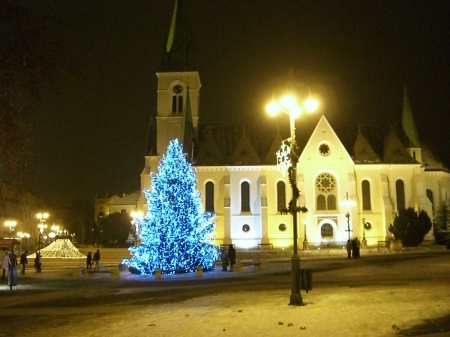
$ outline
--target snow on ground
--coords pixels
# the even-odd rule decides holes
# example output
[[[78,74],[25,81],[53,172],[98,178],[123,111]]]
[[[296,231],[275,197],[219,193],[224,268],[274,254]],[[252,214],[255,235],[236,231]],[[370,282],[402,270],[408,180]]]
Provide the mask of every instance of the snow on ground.
[[[32,326],[32,320],[37,319],[44,323],[32,329],[32,335],[38,337],[65,336],[69,337],[86,336],[153,336],[157,337],[170,336],[231,336],[235,337],[268,336],[299,336],[310,337],[314,336],[357,337],[419,336],[419,334],[406,334],[407,329],[423,324],[424,317],[450,319],[450,294],[449,277],[445,280],[441,279],[383,284],[372,284],[364,286],[334,286],[332,281],[307,293],[302,291],[304,306],[288,306],[290,289],[264,291],[242,292],[229,286],[223,289],[223,293],[211,296],[204,296],[174,303],[149,305],[134,305],[94,306],[87,311],[83,308],[71,307],[65,309],[46,307],[39,309],[38,314],[34,308],[8,308],[8,314],[19,321],[27,317],[31,320],[26,324]],[[447,254],[444,259],[439,259],[439,268],[443,269],[442,275],[447,278],[450,267]],[[73,317],[70,323],[58,324],[58,317],[69,314]],[[370,279],[373,269],[366,268],[360,271],[362,277]],[[225,275],[218,270],[207,277],[219,277]],[[267,269],[282,268],[283,264],[273,263]],[[128,273],[121,273],[125,279],[133,277],[137,279],[143,276],[132,276]],[[123,287],[120,292],[134,292],[133,288]],[[102,292],[102,281],[98,281],[97,292]],[[7,332],[3,332],[0,327],[0,336],[11,336]],[[450,336],[447,331],[433,336]],[[242,277],[237,273],[227,274],[232,277]],[[70,291],[77,292],[81,289],[65,289],[64,292]],[[13,336],[22,336],[19,329]],[[395,274],[401,274],[403,270],[396,270]],[[50,296],[49,292],[37,296]],[[330,279],[335,275],[330,271]],[[411,264],[409,268],[416,268]],[[183,277],[196,277],[187,275]]]

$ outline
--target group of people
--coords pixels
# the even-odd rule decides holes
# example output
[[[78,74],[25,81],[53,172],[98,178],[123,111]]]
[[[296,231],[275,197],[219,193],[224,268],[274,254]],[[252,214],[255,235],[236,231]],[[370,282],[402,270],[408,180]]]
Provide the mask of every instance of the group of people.
[[[17,286],[17,278],[18,280],[17,271],[17,267],[20,262],[21,266],[22,266],[21,270],[21,274],[25,275],[26,271],[26,267],[28,263],[28,252],[26,249],[20,257],[19,263],[16,255],[15,254],[13,249],[11,252],[5,251],[2,261],[2,270],[3,268],[2,278],[3,282],[6,278],[11,291],[13,286]],[[36,272],[41,272],[42,257],[39,251],[37,251],[34,265]]]
[[[86,261],[86,269],[92,269],[92,263],[94,260],[95,266],[95,270],[99,270],[100,266],[100,250],[97,250],[93,257],[92,254],[89,250]]]
[[[360,258],[360,251],[361,243],[357,237],[356,237],[352,240],[348,240],[346,245],[346,249],[348,254],[348,258]]]
[[[233,245],[229,244],[228,249],[226,247],[222,247],[221,251],[222,271],[231,271],[230,272],[234,271],[234,266],[236,263],[236,251]],[[230,269],[228,270],[228,264],[230,264]]]

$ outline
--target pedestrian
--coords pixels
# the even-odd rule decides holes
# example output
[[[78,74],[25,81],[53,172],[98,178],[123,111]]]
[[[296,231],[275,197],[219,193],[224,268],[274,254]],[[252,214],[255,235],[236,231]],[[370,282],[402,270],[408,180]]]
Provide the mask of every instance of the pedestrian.
[[[28,263],[27,255],[28,251],[26,249],[25,252],[21,255],[20,262],[20,263],[22,266],[21,274],[24,275],[25,275],[26,266]]]
[[[3,282],[6,278],[6,271],[8,270],[9,266],[10,259],[9,256],[7,249],[6,251],[5,249],[4,254],[2,261],[2,265],[3,271],[2,278]]]
[[[357,237],[355,237],[356,247],[356,257],[359,258],[360,258],[360,253],[361,243]]]
[[[89,250],[86,261],[87,265],[86,269],[92,269],[92,254]]]
[[[223,271],[227,271],[228,263],[228,253],[226,247],[222,247],[221,252],[222,270]]]
[[[40,273],[41,271],[42,258],[40,254],[40,251],[37,251],[35,254],[35,261],[34,265],[36,272]]]
[[[99,265],[100,259],[100,250],[96,250],[98,251],[94,254],[93,258],[95,263],[95,269],[97,272],[100,268],[100,263]]]
[[[13,250],[12,250],[9,256],[10,260],[9,262],[8,277],[8,284],[11,291],[13,286],[17,286],[17,258]]]
[[[357,244],[354,238],[351,242],[352,248],[352,257],[355,258],[357,257]]]
[[[236,251],[232,244],[230,244],[228,250],[228,258],[230,265],[230,272],[234,271],[234,266],[236,263]]]
[[[350,239],[348,239],[346,246],[347,254],[348,252],[348,256],[349,260],[351,258],[352,248],[352,243]]]

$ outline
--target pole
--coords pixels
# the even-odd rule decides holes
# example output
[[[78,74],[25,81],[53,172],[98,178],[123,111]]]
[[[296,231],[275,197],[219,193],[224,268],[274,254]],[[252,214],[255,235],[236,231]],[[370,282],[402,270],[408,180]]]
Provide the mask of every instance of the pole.
[[[291,172],[290,170],[293,198],[291,207],[294,209],[291,209],[293,220],[293,255],[291,259],[291,288],[290,305],[302,305],[302,297],[300,291],[300,259],[298,255],[298,250],[297,243],[298,239],[297,220],[297,194],[295,190],[296,186],[296,176],[297,156],[296,152],[295,129],[295,118],[293,114],[290,114],[291,150]]]

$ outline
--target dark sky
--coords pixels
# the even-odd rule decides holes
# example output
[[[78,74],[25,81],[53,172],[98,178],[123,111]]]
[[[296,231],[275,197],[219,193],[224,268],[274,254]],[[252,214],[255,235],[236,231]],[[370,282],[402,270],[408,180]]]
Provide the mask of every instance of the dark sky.
[[[187,0],[186,5],[195,43],[194,50],[202,84],[200,123],[276,123],[267,117],[264,108],[274,89],[286,79],[288,67],[293,67],[296,80],[305,81],[322,100],[321,112],[297,121],[297,128],[308,130],[316,124],[321,114],[325,115],[332,125],[366,123],[400,123],[404,84],[406,84],[421,140],[431,144],[446,164],[450,166],[450,86],[450,1],[439,0],[427,1],[289,0]],[[41,13],[56,15],[71,27],[71,34],[64,38],[65,45],[82,62],[86,78],[82,80],[68,75],[46,89],[43,102],[33,106],[40,122],[36,131],[40,138],[33,167],[33,192],[50,200],[65,202],[76,198],[93,199],[96,193],[120,193],[138,190],[147,144],[149,118],[156,110],[156,76],[171,16],[173,1],[151,0],[128,1],[118,0],[33,0],[34,8]],[[281,123],[290,123],[286,117]]]

